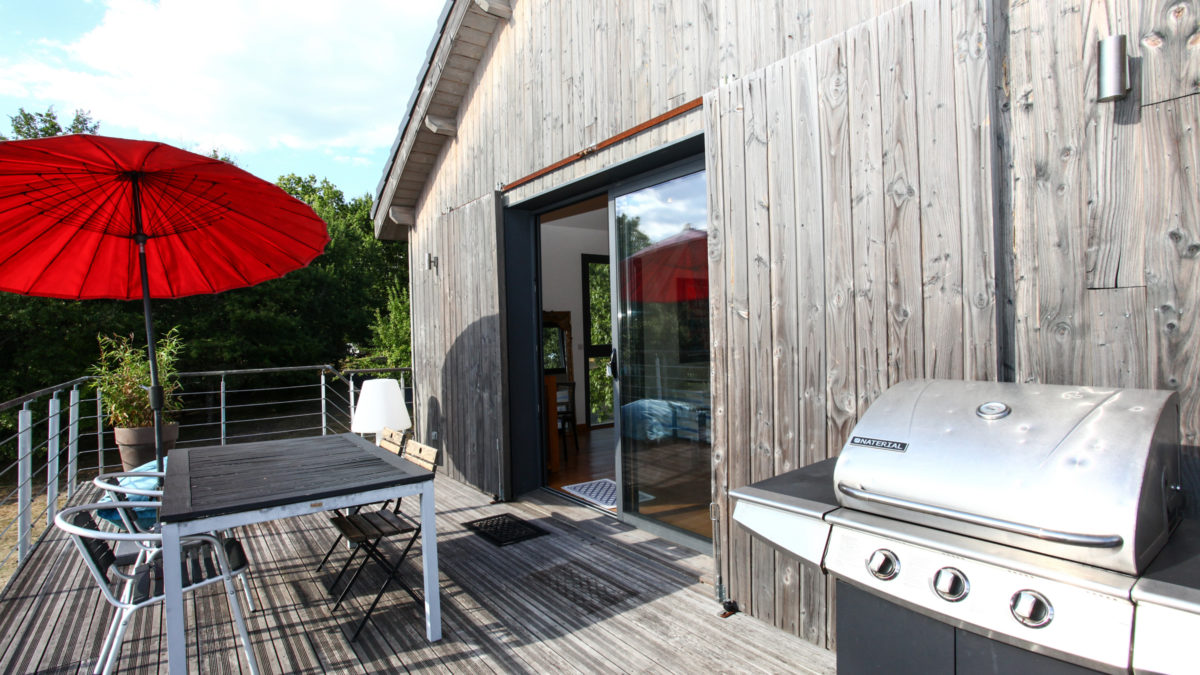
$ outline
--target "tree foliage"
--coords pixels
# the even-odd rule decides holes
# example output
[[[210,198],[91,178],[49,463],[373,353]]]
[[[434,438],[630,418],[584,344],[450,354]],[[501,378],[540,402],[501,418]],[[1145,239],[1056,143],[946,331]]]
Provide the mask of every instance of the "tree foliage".
[[[71,122],[64,130],[52,105],[44,113],[32,112],[27,112],[23,107],[19,108],[18,114],[10,117],[11,126],[14,139],[31,139],[70,134],[97,134],[101,123],[92,119],[89,111],[77,109]],[[6,136],[0,135],[0,141],[9,140]]]

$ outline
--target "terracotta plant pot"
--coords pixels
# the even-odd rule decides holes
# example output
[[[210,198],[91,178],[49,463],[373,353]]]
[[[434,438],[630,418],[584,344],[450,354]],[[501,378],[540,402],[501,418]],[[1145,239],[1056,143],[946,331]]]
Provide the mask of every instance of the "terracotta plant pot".
[[[144,427],[130,428],[116,427],[114,431],[115,440],[119,448],[123,470],[128,471],[155,460],[155,440],[153,427]],[[179,427],[177,423],[164,424],[162,431],[164,456],[173,448],[178,438]]]

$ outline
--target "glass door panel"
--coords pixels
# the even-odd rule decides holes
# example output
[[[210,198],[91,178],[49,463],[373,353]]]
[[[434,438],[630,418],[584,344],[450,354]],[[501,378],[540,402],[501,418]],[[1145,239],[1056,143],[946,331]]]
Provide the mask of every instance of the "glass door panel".
[[[617,259],[617,356],[623,511],[705,538],[712,538],[708,506],[711,499],[710,394],[706,176],[700,171],[614,197],[614,212]]]

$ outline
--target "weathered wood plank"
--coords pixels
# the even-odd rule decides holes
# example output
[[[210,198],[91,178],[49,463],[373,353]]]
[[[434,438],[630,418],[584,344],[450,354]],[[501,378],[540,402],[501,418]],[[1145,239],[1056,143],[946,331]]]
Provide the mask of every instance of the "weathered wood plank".
[[[817,45],[819,113],[818,124],[820,137],[825,266],[825,335],[827,456],[837,456],[858,415],[855,369],[856,354],[851,336],[855,335],[853,247],[849,143],[848,73],[845,37],[835,37]]]
[[[993,182],[991,91],[991,67],[988,39],[988,2],[981,0],[954,0],[950,5],[951,31],[953,38],[954,109],[957,134],[958,179],[962,230],[962,285],[964,378],[976,380],[997,380],[998,366],[995,267],[995,239],[992,196]]]
[[[747,279],[746,307],[748,314],[747,368],[749,379],[749,481],[754,482],[768,478],[775,474],[773,450],[773,379],[770,252],[771,203],[768,169],[767,129],[769,115],[764,71],[758,70],[741,79],[744,114],[745,190],[746,209],[745,220],[745,260]],[[774,548],[759,538],[752,538],[752,566],[754,605],[757,616],[768,622],[774,621]]]
[[[883,219],[887,264],[888,350],[888,385],[924,375],[924,311],[921,271],[920,188],[915,107],[911,104],[915,99],[914,66],[911,6],[906,5],[879,18],[880,91],[884,189],[885,195]]]
[[[1009,37],[1010,45],[1009,64],[1012,139],[1008,146],[1012,152],[1011,193],[1013,219],[1012,226],[1012,278],[1014,343],[1013,362],[1015,379],[1019,382],[1037,381],[1043,368],[1044,358],[1041,345],[1041,330],[1036,309],[1038,305],[1040,259],[1034,215],[1036,176],[1034,153],[1035,136],[1039,134],[1033,107],[1043,105],[1043,96],[1035,96],[1035,80],[1040,78],[1045,64],[1033,55],[1034,8],[1028,3],[1012,9],[1010,14]]]
[[[767,139],[767,166],[769,182],[770,216],[769,250],[770,295],[772,436],[771,440],[772,476],[799,467],[798,372],[798,324],[795,201],[794,185],[793,127],[795,120],[792,110],[791,63],[785,60],[771,65],[766,69]],[[776,551],[774,562],[774,620],[776,625],[793,634],[799,634],[799,569],[796,560]]]
[[[743,90],[738,82],[722,89],[723,182],[727,207],[723,278],[726,288],[727,365],[728,371],[727,393],[729,465],[727,477],[730,490],[748,484],[751,476],[751,456],[744,449],[750,447],[750,420],[752,416],[749,386],[749,326],[748,287],[749,280],[746,218],[747,209]],[[738,602],[752,607],[750,540],[748,533],[738,525],[732,525],[731,593]]]
[[[1180,420],[1182,442],[1188,445],[1200,445],[1200,358],[1200,327],[1195,310],[1200,282],[1200,141],[1197,137],[1196,119],[1200,119],[1200,99],[1191,97],[1147,107],[1142,111],[1147,162],[1143,170],[1147,172],[1147,231],[1148,305],[1153,308],[1150,329],[1157,359],[1153,387],[1180,391],[1181,401]]]
[[[789,59],[792,73],[791,108],[795,121],[793,128],[793,191],[796,196],[795,202],[798,327],[797,340],[797,395],[799,400],[798,461],[803,466],[826,458],[826,393],[825,248],[822,201],[814,196],[824,192],[821,165],[818,79],[815,48],[808,48]],[[824,576],[820,569],[810,564],[801,564],[799,579],[799,634],[814,644],[825,645],[828,628]]]
[[[888,364],[886,238],[884,223],[881,109],[877,29],[874,21],[869,21],[847,32],[848,104],[849,117],[850,223],[852,234],[850,245],[853,251],[853,302],[855,337],[855,383],[858,411],[865,410],[887,386]]]
[[[725,291],[725,249],[727,209],[727,198],[724,190],[725,158],[722,150],[726,147],[723,100],[716,90],[705,95],[704,106],[706,149],[706,176],[708,215],[708,257],[710,285],[709,314],[711,373],[710,379],[712,498],[718,509],[718,519],[714,526],[721,562],[719,592],[728,592],[731,556],[730,507],[728,493],[729,456],[727,402],[728,377],[727,358],[727,307]]]
[[[925,372],[926,377],[963,378],[964,308],[962,302],[963,266],[962,251],[963,243],[958,180],[958,166],[953,98],[947,95],[954,82],[950,7],[940,0],[917,0],[913,3],[914,53],[923,55],[915,71],[918,142],[917,148],[921,179],[920,186],[922,241],[922,276],[924,280]]]

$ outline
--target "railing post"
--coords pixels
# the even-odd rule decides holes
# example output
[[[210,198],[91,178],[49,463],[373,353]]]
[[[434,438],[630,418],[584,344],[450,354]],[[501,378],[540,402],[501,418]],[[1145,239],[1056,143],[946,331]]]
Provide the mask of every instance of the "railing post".
[[[226,378],[224,373],[222,373],[220,383],[220,445],[226,445],[227,432],[226,399]]]
[[[61,404],[58,396],[60,392],[54,392],[49,401],[47,428],[47,461],[46,494],[47,504],[46,508],[47,520],[47,527],[52,527],[57,507],[60,458],[60,436],[61,426],[60,422]]]
[[[348,380],[349,384],[348,390],[349,394],[349,403],[351,420],[352,420],[355,407],[355,399],[354,374],[350,373]]]
[[[18,561],[23,562],[29,553],[30,545],[32,493],[31,491],[32,469],[32,414],[27,402],[18,414]]]
[[[103,417],[102,402],[99,389],[97,389],[95,396],[97,449],[97,466],[99,472],[104,472],[105,466],[105,457],[104,434]]]
[[[68,468],[67,493],[68,499],[73,498],[78,476],[79,415],[80,395],[78,384],[72,388],[69,398],[68,427]]]
[[[327,412],[326,387],[326,375],[325,370],[323,367],[320,372],[320,393],[321,415],[321,421],[322,435],[325,436],[328,432],[326,410]]]

